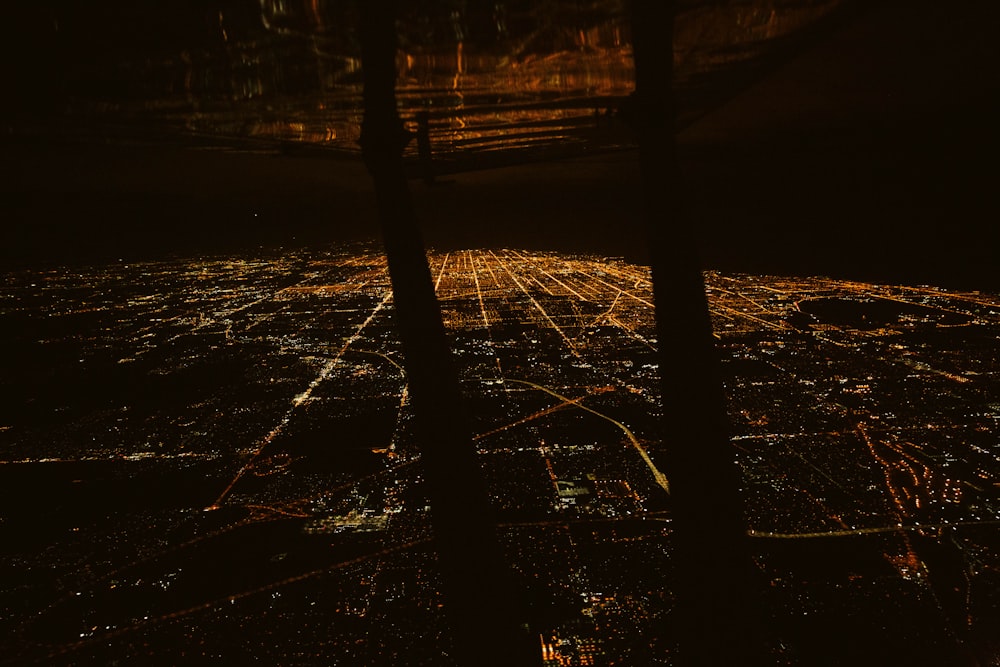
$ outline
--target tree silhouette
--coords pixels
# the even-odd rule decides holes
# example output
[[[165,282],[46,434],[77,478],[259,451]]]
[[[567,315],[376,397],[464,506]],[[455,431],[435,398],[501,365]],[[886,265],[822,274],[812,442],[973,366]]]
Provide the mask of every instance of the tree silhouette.
[[[750,603],[750,562],[739,491],[739,478],[729,443],[725,403],[700,266],[691,229],[684,224],[673,135],[672,72],[673,1],[633,0],[631,7],[636,79],[633,120],[639,134],[643,203],[647,221],[661,359],[662,390],[668,442],[667,459],[673,501],[677,606],[669,630],[681,665],[759,664]],[[515,610],[503,583],[507,578],[464,413],[460,391],[402,164],[402,152],[409,139],[395,106],[396,38],[394,2],[361,3],[361,33],[365,113],[362,131],[362,154],[374,183],[415,420],[431,500],[444,589],[459,665],[520,665],[533,661],[517,635]]]
[[[456,662],[460,665],[512,666],[530,664],[528,645],[518,628],[509,578],[479,467],[459,385],[425,253],[422,237],[416,222],[402,160],[402,152],[409,138],[397,111],[395,91],[397,39],[394,1],[365,2],[360,3],[360,33],[362,48],[364,115],[361,142],[363,159],[373,180],[383,241],[389,268],[397,324],[403,350],[405,369],[431,509],[448,618],[451,625]]]
[[[670,479],[675,545],[676,605],[669,630],[681,665],[749,665],[762,663],[752,625],[756,614],[750,603],[750,560],[739,489],[740,479],[728,437],[728,425],[717,350],[714,344],[705,290],[693,231],[685,219],[674,135],[674,113],[672,89],[674,0],[632,0],[631,23],[635,69],[634,124],[638,133],[643,203],[652,269],[665,425],[667,475]]]

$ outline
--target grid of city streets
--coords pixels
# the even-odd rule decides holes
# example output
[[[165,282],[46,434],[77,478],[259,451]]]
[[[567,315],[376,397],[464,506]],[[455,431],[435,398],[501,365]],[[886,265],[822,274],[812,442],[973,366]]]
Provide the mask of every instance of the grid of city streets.
[[[414,440],[386,263],[376,246],[361,244],[326,249],[11,272],[0,276],[3,402],[0,406],[0,573],[1,664],[173,664],[214,657],[235,664],[447,665],[448,638],[417,444]],[[831,633],[878,638],[875,657],[935,660],[956,647],[972,655],[997,655],[1000,624],[1000,296],[919,286],[882,286],[826,279],[709,274],[705,278],[728,394],[734,456],[742,469],[747,521],[764,598],[768,649],[785,664],[814,664],[819,655],[856,660],[850,643],[833,643]],[[487,490],[500,518],[499,533],[545,665],[669,664],[669,649],[661,639],[671,610],[670,470],[662,464],[664,446],[679,446],[661,426],[650,270],[613,259],[505,249],[430,254],[431,271],[460,372]]]

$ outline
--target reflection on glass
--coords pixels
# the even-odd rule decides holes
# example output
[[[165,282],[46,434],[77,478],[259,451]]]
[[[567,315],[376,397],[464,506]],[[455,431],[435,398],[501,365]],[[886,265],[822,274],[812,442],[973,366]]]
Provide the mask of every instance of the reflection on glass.
[[[256,6],[214,0],[202,8],[172,11],[168,18],[160,8],[124,8],[111,2],[87,9],[53,9],[62,28],[57,35],[73,79],[70,110],[194,133],[250,140],[280,141],[356,152],[359,133],[361,80],[356,5],[328,0],[261,0]],[[400,4],[399,99],[401,115],[410,122],[418,111],[428,112],[434,153],[448,157],[464,153],[537,146],[628,143],[632,138],[617,111],[631,90],[633,76],[627,6],[623,0],[514,0],[480,3],[418,0]],[[700,2],[680,1],[675,30],[676,80],[683,118],[714,102],[719,92],[786,39],[837,9],[840,0],[791,3],[763,0]]]

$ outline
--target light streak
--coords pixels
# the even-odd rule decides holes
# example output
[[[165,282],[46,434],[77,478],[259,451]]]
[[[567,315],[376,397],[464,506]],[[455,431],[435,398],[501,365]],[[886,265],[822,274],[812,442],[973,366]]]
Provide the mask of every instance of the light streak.
[[[442,279],[445,273],[445,268],[447,265],[450,257],[450,253],[446,253],[442,262],[434,288],[436,294],[440,285]]]
[[[243,476],[257,461],[265,449],[284,429],[290,421],[297,408],[309,400],[313,391],[328,377],[349,347],[360,338],[362,331],[374,320],[377,315],[392,298],[392,293],[388,292],[367,318],[344,343],[336,355],[327,361],[316,376],[304,391],[293,398],[291,406],[279,422],[261,441],[252,455],[240,469],[214,502],[205,510],[212,510],[220,507],[237,483]]]
[[[847,537],[898,532],[903,533],[925,530],[937,530],[975,526],[1000,525],[1000,520],[959,520],[952,522],[942,522],[922,524],[893,525],[853,529],[847,529],[793,533],[747,530],[747,535],[752,538],[771,539],[812,539],[836,537]]]
[[[508,266],[494,253],[491,250],[490,253],[505,270],[525,296],[532,302],[552,328],[561,336],[573,355],[579,359],[581,356],[575,345],[562,329],[556,324],[541,305],[528,291],[524,286],[516,277]]]
[[[505,425],[474,436],[473,440],[477,441],[508,430],[515,427],[546,416],[553,413],[569,407],[580,407],[579,403],[590,395],[586,395],[575,399],[569,399],[559,404],[542,409],[518,420]],[[509,380],[512,382],[518,382],[515,380]]]
[[[669,481],[650,458],[646,450],[628,427],[616,420],[587,406],[578,403],[548,388],[528,381],[508,379],[507,381],[526,385],[542,391],[568,403],[571,403],[582,409],[610,422],[623,431],[633,446],[638,452],[657,483],[663,490],[670,494]]]
[[[498,377],[502,379],[504,376],[500,359],[498,355],[495,341],[487,312],[479,278],[475,259],[469,250],[468,256],[475,284],[476,291],[484,324],[486,328],[490,347],[493,352],[497,367]]]

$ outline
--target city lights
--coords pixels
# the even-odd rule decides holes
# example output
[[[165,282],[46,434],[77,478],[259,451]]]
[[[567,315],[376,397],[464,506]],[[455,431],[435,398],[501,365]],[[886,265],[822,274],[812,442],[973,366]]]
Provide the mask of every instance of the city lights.
[[[18,359],[7,378],[19,388],[0,420],[0,470],[9,493],[42,497],[5,515],[9,560],[23,569],[24,585],[3,595],[7,604],[20,599],[14,654],[25,660],[99,660],[115,654],[171,656],[178,633],[211,648],[214,636],[238,628],[256,654],[362,662],[400,650],[447,651],[447,631],[439,597],[428,502],[424,496],[385,260],[369,245],[255,258],[183,259],[6,274],[2,318],[22,332],[9,342]],[[921,287],[708,272],[705,277],[730,407],[733,453],[742,470],[746,515],[761,577],[768,581],[767,612],[777,618],[818,618],[863,602],[865,613],[902,613],[901,642],[943,631],[928,618],[967,618],[973,629],[987,622],[991,570],[1000,565],[994,534],[1000,522],[996,390],[1000,296]],[[670,471],[661,464],[665,447],[681,446],[661,423],[650,271],[615,259],[501,249],[431,254],[430,267],[477,434],[474,439],[508,561],[524,594],[546,602],[531,613],[548,664],[613,664],[662,633],[658,625],[670,608]],[[817,549],[846,562],[818,580],[807,565]],[[775,653],[796,641],[776,624]]]

